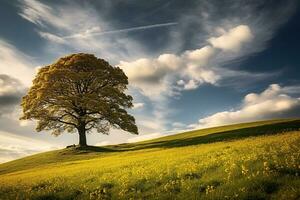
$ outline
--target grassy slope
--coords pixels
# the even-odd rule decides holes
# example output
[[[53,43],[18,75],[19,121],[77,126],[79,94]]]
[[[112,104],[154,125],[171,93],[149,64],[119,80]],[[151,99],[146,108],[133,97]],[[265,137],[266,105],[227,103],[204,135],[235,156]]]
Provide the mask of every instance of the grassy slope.
[[[234,198],[240,199],[255,198],[296,199],[300,197],[300,183],[298,175],[300,168],[300,151],[298,145],[300,141],[299,131],[300,125],[300,120],[275,120],[233,125],[193,131],[137,143],[109,146],[101,148],[94,147],[89,150],[82,150],[68,149],[53,151],[35,155],[0,165],[0,199],[16,199],[17,193],[19,198],[46,199],[72,198],[83,199],[122,199],[137,198],[164,199],[209,198],[213,199]]]

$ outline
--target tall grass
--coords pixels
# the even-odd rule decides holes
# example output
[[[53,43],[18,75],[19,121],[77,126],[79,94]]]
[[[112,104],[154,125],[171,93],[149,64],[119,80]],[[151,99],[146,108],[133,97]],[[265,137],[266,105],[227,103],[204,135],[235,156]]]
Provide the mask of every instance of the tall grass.
[[[153,142],[143,143],[149,147],[140,148],[140,142],[135,146],[139,148],[134,149],[134,145],[123,145],[116,147],[108,147],[99,152],[89,151],[63,150],[42,154],[6,164],[0,165],[0,199],[116,199],[284,199],[300,199],[300,132],[287,130],[286,132],[273,135],[248,135],[251,137],[234,137],[229,140],[217,140],[203,143],[197,136],[197,143],[187,144],[185,139],[183,145],[152,147]],[[260,131],[257,127],[251,131]],[[22,162],[26,165],[21,168]],[[275,133],[283,131],[278,129]]]

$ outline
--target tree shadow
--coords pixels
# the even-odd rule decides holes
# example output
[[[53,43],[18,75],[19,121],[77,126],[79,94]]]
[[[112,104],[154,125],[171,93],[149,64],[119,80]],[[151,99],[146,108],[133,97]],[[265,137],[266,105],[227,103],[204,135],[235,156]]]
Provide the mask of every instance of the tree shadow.
[[[127,143],[116,145],[112,145],[101,147],[96,146],[78,147],[74,147],[78,154],[83,154],[93,152],[119,152],[140,150],[144,149],[159,148],[164,148],[162,149],[170,148],[187,146],[220,142],[228,142],[233,140],[242,139],[249,137],[253,137],[257,136],[278,134],[293,131],[300,131],[300,120],[292,120],[294,121],[281,122],[270,124],[244,128],[233,130],[226,131],[222,131],[215,133],[187,138],[168,140],[155,141],[147,143],[145,142],[141,144],[137,143]]]
[[[119,151],[119,150],[108,147],[90,146],[84,146],[86,147],[78,146],[73,146],[75,147],[67,148],[70,153],[75,154],[85,154],[93,152],[104,152],[102,153],[109,152],[115,152]],[[63,153],[68,154],[65,150]]]
[[[284,122],[280,122],[273,124],[262,125],[258,126],[245,128],[234,130],[224,131],[216,133],[188,138],[170,140],[139,144],[127,144],[115,146],[116,149],[131,151],[129,150],[135,150],[153,148],[169,148],[186,146],[211,143],[229,141],[251,137],[266,135],[271,135],[283,133],[293,131],[300,131],[300,120],[294,120],[292,121]]]

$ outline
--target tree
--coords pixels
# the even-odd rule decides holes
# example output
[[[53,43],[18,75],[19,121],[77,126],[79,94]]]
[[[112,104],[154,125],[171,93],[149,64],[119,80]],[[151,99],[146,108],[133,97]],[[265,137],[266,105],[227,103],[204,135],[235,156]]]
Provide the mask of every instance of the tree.
[[[108,134],[111,127],[122,129],[134,134],[138,134],[138,130],[133,116],[129,115],[125,109],[133,107],[132,97],[124,93],[127,88],[128,82],[128,78],[120,68],[116,67],[112,67],[109,63],[90,54],[79,53],[60,58],[53,64],[40,68],[27,95],[23,97],[21,105],[23,109],[23,114],[20,119],[23,120],[37,120],[37,125],[36,129],[38,132],[44,130],[53,130],[51,134],[59,135],[66,131],[71,133],[77,131],[79,135],[79,146],[87,146],[86,137],[86,133],[96,130],[99,133]]]

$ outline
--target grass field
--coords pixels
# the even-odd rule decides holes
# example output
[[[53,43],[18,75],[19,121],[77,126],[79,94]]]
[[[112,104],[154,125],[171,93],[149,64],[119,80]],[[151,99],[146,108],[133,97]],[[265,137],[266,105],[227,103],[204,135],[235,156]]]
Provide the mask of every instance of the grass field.
[[[0,199],[136,199],[281,199],[285,200],[300,199],[300,120],[278,120],[249,123],[199,130],[179,134],[142,142],[84,149],[71,148],[43,153],[6,163],[0,165]]]

